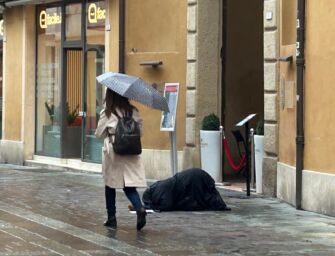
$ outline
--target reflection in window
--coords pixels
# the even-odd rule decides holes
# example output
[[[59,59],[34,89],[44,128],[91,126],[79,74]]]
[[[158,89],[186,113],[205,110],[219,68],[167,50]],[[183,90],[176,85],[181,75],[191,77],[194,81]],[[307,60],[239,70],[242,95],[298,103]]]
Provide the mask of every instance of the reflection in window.
[[[87,18],[86,22],[87,26],[86,30],[87,38],[87,44],[93,44],[104,45],[104,36],[105,26],[106,12],[105,1],[88,1],[87,5]]]
[[[38,12],[40,15],[40,24],[38,24],[37,39],[38,46],[37,49],[37,74],[36,97],[36,107],[37,111],[36,116],[36,153],[44,155],[60,157],[60,70],[60,58],[61,54],[60,33],[61,24],[56,22],[58,20],[54,19],[54,23],[48,21],[47,17],[51,15],[55,17],[61,17],[61,7],[53,7],[51,8],[39,8]]]
[[[104,72],[104,61],[105,23],[105,1],[88,1],[86,6],[88,15],[86,23],[87,47],[88,51],[86,57],[87,66],[86,79],[87,84],[86,87],[87,91],[86,98],[87,113],[85,127],[84,156],[85,160],[96,162],[101,162],[101,154],[102,140],[97,139],[94,134],[99,117],[100,112],[103,108],[104,88],[96,82],[96,77]]]
[[[66,29],[65,36],[67,41],[74,40],[80,40],[81,38],[81,3],[77,3],[79,4],[71,4],[66,6],[65,23]]]

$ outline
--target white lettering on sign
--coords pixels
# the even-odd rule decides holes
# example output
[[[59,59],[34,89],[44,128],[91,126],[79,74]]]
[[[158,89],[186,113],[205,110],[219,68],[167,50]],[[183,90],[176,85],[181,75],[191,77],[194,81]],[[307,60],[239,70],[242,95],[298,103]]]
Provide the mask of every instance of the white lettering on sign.
[[[62,14],[59,14],[55,13],[51,15],[49,14],[44,10],[40,12],[40,27],[46,29],[48,26],[53,25],[60,24],[62,22],[61,15]]]
[[[97,5],[93,3],[91,3],[88,8],[88,19],[89,23],[96,23],[100,20],[104,20],[106,17],[106,10],[99,7],[97,7]]]

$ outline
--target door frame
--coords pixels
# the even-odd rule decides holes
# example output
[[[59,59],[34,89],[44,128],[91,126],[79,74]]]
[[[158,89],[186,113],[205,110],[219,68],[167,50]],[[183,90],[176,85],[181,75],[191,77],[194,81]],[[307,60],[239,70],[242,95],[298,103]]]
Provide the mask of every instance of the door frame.
[[[85,52],[83,52],[84,59],[83,66],[84,66],[83,77],[85,77],[85,80],[83,80],[83,85],[82,92],[83,98],[82,100],[83,104],[83,110],[84,116],[82,116],[82,127],[81,156],[81,160],[86,162],[90,162],[97,163],[93,160],[85,158],[86,136],[86,124],[87,118],[86,120],[87,108],[87,98],[88,94],[87,89],[87,78],[86,73],[87,75],[88,56],[87,56],[89,51],[95,51],[97,55],[97,58],[102,57],[104,57],[104,51],[105,47],[104,45],[92,44],[86,44],[85,47]]]

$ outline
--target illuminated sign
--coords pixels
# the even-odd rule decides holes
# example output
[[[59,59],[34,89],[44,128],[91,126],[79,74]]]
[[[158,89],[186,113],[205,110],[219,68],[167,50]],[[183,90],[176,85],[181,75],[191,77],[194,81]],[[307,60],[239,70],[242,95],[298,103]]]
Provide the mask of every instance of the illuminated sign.
[[[88,19],[89,23],[96,23],[100,20],[105,20],[106,16],[106,10],[99,7],[96,4],[92,3],[91,3],[88,8]]]
[[[49,26],[52,25],[61,24],[62,20],[61,18],[61,14],[59,14],[55,13],[51,15],[49,14],[44,10],[40,12],[40,27],[45,29]]]
[[[4,33],[3,28],[3,19],[1,19],[0,22],[0,37],[3,37]]]
[[[44,10],[40,12],[39,22],[41,28],[46,29],[48,26],[60,24],[62,23],[61,13],[57,13],[49,14]],[[92,24],[99,23],[97,22],[105,20],[106,16],[106,10],[98,6],[94,3],[91,3],[88,8],[88,22]]]

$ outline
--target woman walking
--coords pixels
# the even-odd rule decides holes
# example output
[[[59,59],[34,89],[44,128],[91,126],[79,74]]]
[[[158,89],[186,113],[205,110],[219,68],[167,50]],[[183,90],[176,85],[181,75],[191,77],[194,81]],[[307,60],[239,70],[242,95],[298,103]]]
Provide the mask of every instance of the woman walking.
[[[117,226],[115,200],[116,196],[115,189],[122,188],[125,194],[132,204],[136,211],[137,215],[137,230],[141,230],[146,225],[146,213],[138,193],[135,187],[146,187],[146,182],[145,173],[140,155],[121,155],[114,153],[112,142],[117,124],[119,119],[124,116],[132,117],[140,126],[140,130],[142,127],[142,120],[136,107],[130,104],[128,99],[107,88],[105,100],[105,108],[101,112],[97,128],[95,133],[96,137],[104,139],[102,167],[102,171],[105,184],[105,194],[107,213],[108,218],[104,225],[115,229]]]

